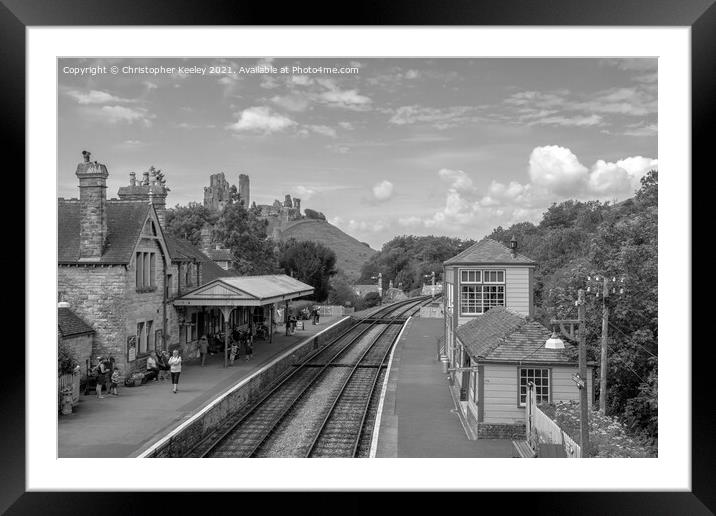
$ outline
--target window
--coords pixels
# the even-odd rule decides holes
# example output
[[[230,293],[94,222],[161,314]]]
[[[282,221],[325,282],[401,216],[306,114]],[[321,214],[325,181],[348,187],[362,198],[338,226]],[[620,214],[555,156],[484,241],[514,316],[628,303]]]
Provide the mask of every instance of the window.
[[[520,368],[520,387],[519,402],[520,406],[525,406],[527,402],[528,386],[528,382],[533,382],[535,386],[535,398],[537,404],[548,403],[550,396],[550,386],[549,369],[533,368]]]
[[[148,291],[156,289],[156,253],[148,252],[136,252],[136,263],[135,280],[137,291]]]
[[[482,283],[481,277],[482,271],[478,270],[461,270],[461,283]]]
[[[152,287],[156,287],[156,254],[154,253],[150,253],[150,271],[149,284],[148,286]]]
[[[146,350],[147,352],[154,349],[154,334],[152,330],[153,325],[153,321],[148,321],[145,323],[146,335],[146,339],[147,343]]]
[[[477,388],[478,374],[476,370],[472,370],[470,374],[471,397],[476,404],[478,400],[478,392]]]
[[[136,261],[135,265],[136,271],[136,288],[139,289],[143,287],[143,254],[140,252],[136,252]]]
[[[191,340],[193,341],[197,339],[197,314],[195,311],[191,316]]]
[[[166,279],[166,297],[171,297],[172,293],[173,284],[172,283],[173,279],[173,275],[171,274],[167,274]]]
[[[146,353],[146,340],[144,336],[145,335],[144,330],[144,322],[137,322],[137,345],[138,353]]]
[[[505,271],[501,270],[461,270],[460,303],[460,307],[461,315],[472,315],[484,313],[494,306],[505,306]]]

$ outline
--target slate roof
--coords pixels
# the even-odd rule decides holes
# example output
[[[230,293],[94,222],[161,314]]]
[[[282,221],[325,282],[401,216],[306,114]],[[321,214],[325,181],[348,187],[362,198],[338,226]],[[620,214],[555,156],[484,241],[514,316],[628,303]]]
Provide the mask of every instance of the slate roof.
[[[61,336],[66,337],[90,333],[94,333],[95,330],[88,324],[73,312],[70,308],[64,307],[58,307],[58,329]]]
[[[202,263],[202,284],[205,284],[215,279],[220,278],[229,277],[239,275],[236,272],[224,269],[214,262],[210,260],[206,260],[208,261]]]
[[[107,210],[107,225],[108,233],[104,251],[99,261],[92,263],[125,264],[130,262],[137,241],[151,206],[145,201],[114,201],[108,200],[106,204]],[[78,201],[67,201],[59,200],[58,205],[58,263],[75,263],[79,261],[80,227],[80,205]]]
[[[518,253],[513,257],[510,249],[501,243],[493,239],[485,238],[467,249],[444,262],[444,265],[461,264],[508,264],[531,265],[536,265],[535,261],[524,255]]]
[[[571,344],[565,341],[565,349],[545,349],[545,342],[551,335],[551,331],[540,323],[526,318],[503,307],[494,307],[484,314],[457,328],[456,335],[466,347],[471,355],[477,358],[478,362],[483,361],[518,362],[557,363],[573,364],[577,361],[570,357]]]
[[[189,241],[171,236],[165,233],[164,238],[172,261],[196,261],[201,263],[210,261],[208,257]]]
[[[215,261],[232,261],[231,251],[227,249],[210,249],[204,252],[208,257]]]

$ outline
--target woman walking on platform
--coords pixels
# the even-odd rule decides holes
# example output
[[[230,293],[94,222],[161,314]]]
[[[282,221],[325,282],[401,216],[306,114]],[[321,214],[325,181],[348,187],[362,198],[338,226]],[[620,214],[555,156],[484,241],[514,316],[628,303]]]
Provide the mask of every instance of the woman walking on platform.
[[[172,383],[173,387],[173,392],[176,393],[177,392],[178,382],[181,371],[181,366],[182,360],[179,354],[178,349],[175,349],[172,355],[169,359],[169,363]]]

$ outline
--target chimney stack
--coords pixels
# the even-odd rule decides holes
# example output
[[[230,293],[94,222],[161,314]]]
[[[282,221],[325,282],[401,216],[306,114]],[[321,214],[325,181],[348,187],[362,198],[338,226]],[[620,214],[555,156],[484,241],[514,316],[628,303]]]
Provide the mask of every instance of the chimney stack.
[[[514,259],[517,255],[517,251],[518,243],[514,235],[513,235],[511,240],[510,243],[511,254]]]
[[[109,174],[105,165],[90,161],[90,152],[82,151],[83,161],[77,165],[76,175],[79,179],[80,199],[80,261],[100,261],[107,235],[107,219],[106,180]]]

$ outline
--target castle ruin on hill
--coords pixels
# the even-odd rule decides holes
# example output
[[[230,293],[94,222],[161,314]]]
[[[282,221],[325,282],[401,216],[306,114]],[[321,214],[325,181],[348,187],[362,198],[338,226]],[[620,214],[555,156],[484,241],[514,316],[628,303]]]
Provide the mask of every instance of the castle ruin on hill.
[[[292,198],[290,194],[285,194],[283,202],[277,199],[271,204],[250,204],[250,177],[245,174],[239,174],[239,184],[238,189],[227,181],[224,173],[210,174],[210,185],[204,188],[204,205],[207,209],[218,212],[222,211],[226,205],[235,198],[247,208],[257,209],[261,218],[268,220],[271,227],[297,220],[304,218],[301,212],[301,198]]]

